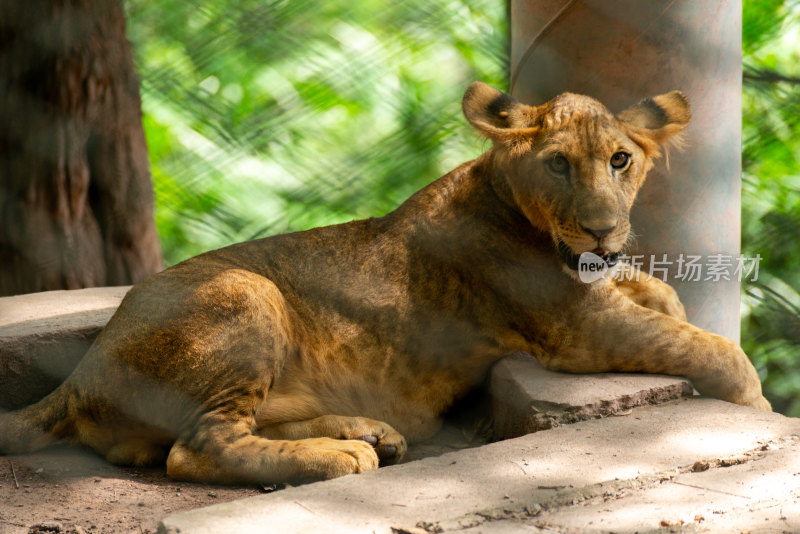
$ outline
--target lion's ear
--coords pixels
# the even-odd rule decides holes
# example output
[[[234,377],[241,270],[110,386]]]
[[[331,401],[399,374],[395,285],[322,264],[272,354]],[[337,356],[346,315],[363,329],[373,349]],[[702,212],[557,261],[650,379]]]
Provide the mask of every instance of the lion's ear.
[[[482,82],[473,82],[466,91],[462,101],[463,112],[468,121],[481,133],[493,141],[506,147],[514,154],[521,154],[530,148],[533,138],[540,128],[532,125],[536,108],[519,103],[509,95]]]
[[[659,144],[663,144],[681,132],[688,124],[691,118],[691,112],[688,100],[681,91],[673,91],[668,93],[645,99],[632,107],[617,115],[618,119],[638,129],[653,141]]]

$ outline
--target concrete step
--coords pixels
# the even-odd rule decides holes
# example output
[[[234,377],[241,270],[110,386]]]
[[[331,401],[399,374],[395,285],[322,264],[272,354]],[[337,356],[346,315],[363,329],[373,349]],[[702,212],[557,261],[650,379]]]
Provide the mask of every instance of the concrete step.
[[[503,532],[515,526],[537,529],[536,518],[547,518],[558,533],[559,522],[566,522],[573,510],[587,510],[587,516],[574,522],[588,521],[600,499],[650,498],[645,492],[656,491],[666,482],[683,490],[688,482],[710,493],[711,481],[694,484],[693,466],[708,465],[707,476],[719,477],[714,483],[738,496],[737,487],[755,482],[762,465],[776,465],[785,460],[777,456],[800,432],[800,421],[773,413],[761,412],[710,399],[691,398],[656,406],[633,408],[628,416],[586,421],[437,457],[295,488],[166,517],[158,528],[160,533],[202,534],[220,532],[274,532],[279,533],[336,532],[358,533],[423,532]],[[657,530],[663,521],[677,521],[692,514],[688,509],[696,502],[699,515],[714,517],[695,500],[685,503],[664,495],[660,509],[641,507],[641,523]],[[753,514],[737,502],[720,500],[715,504],[723,514]],[[607,513],[601,529],[629,528],[613,511]],[[800,491],[800,476],[782,478],[783,494]],[[783,505],[774,492],[767,495],[759,510]],[[721,467],[729,463],[742,466],[737,469]]]
[[[62,291],[53,291],[0,298],[0,409],[15,409],[37,401],[55,388],[72,370],[116,310],[130,286],[121,286]]]
[[[689,380],[670,376],[623,373],[588,374],[580,375],[562,373],[545,370],[534,357],[522,352],[517,352],[498,362],[492,369],[489,390],[492,403],[494,438],[507,439],[569,423],[615,415],[625,415],[634,407],[658,404],[692,396],[693,388]]]

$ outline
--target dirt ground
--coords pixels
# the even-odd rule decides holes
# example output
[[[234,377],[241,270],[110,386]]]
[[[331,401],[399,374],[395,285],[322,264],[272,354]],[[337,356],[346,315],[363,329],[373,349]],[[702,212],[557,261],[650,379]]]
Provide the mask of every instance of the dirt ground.
[[[55,446],[31,455],[0,457],[0,534],[19,534],[52,532],[73,533],[154,533],[161,518],[172,513],[259,494],[264,491],[258,488],[233,488],[174,482],[167,478],[163,468],[120,468],[107,463],[93,453],[65,446]]]
[[[279,490],[257,487],[223,487],[172,481],[167,477],[163,468],[123,468],[111,465],[90,451],[62,445],[56,445],[37,453],[26,455],[0,456],[0,534],[32,534],[51,533],[88,534],[155,533],[160,519],[173,513]],[[470,410],[470,415],[457,414],[449,419],[441,431],[433,439],[410,447],[405,462],[439,455],[455,450],[481,445],[487,441],[489,423],[483,416],[475,417],[475,412]]]

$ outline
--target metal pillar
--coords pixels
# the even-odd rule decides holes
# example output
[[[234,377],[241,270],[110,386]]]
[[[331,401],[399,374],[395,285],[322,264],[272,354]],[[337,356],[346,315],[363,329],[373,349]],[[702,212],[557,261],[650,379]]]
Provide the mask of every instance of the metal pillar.
[[[676,288],[686,308],[690,322],[739,342],[739,284],[734,270],[740,247],[741,123],[741,0],[511,0],[511,92],[517,99],[530,104],[539,104],[566,90],[596,97],[616,113],[644,97],[679,89],[689,97],[694,117],[686,132],[686,149],[671,156],[669,172],[662,161],[651,171],[634,207],[631,223],[638,237],[632,254],[644,254],[646,272],[652,254],[676,262],[669,266],[669,283]],[[703,267],[701,282],[677,280],[679,256],[701,255]],[[718,254],[732,259],[731,280],[708,280],[710,256]]]

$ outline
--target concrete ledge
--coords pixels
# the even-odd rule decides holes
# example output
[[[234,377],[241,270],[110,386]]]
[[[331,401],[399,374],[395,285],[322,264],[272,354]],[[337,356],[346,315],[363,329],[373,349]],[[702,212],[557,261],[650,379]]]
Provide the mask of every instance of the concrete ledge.
[[[610,416],[627,414],[632,408],[661,403],[692,396],[693,388],[687,379],[657,375],[631,374],[596,374],[576,375],[547,371],[533,356],[520,352],[509,356],[498,362],[491,371],[490,386],[494,424],[493,432],[496,439],[507,439],[569,423]]]
[[[0,298],[0,409],[15,409],[37,401],[55,388],[72,370],[116,310],[130,286],[123,286],[61,291],[54,291]]]
[[[169,516],[160,524],[159,533],[208,534],[219,532],[332,533],[517,532],[524,529],[539,532],[574,532],[558,524],[587,525],[595,518],[590,503],[638,495],[675,478],[674,489],[691,482],[693,466],[704,466],[724,479],[713,482],[733,494],[760,466],[757,458],[772,458],[776,448],[800,432],[800,421],[711,399],[692,399],[634,409],[629,416],[585,421],[505,441],[365,473]],[[638,507],[639,523],[657,531],[662,520],[679,519],[685,511],[670,513],[679,506],[705,508],[699,500],[685,502],[661,495],[657,507]],[[800,492],[800,478],[785,470],[783,491]],[[606,513],[602,531],[616,530],[617,523],[628,531],[627,523]],[[782,502],[774,491],[761,504],[778,508]],[[734,501],[717,502],[721,513],[733,512]],[[734,471],[723,467],[737,462],[747,467]],[[543,517],[550,522],[540,528],[532,522]],[[736,514],[751,514],[744,508],[738,507]]]

